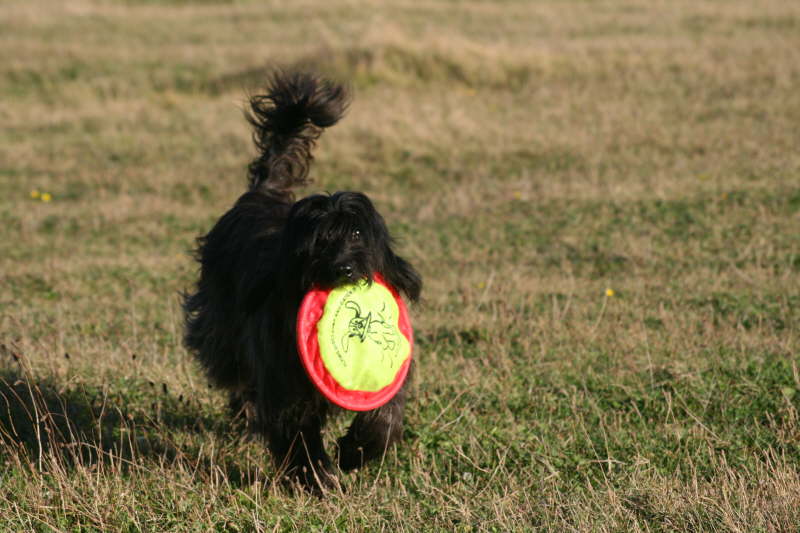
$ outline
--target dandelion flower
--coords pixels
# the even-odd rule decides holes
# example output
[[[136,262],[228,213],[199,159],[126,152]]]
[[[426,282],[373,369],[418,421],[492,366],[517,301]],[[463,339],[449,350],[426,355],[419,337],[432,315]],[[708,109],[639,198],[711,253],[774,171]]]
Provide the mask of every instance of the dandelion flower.
[[[606,296],[608,297],[612,297],[615,295],[615,291],[613,289],[609,288],[607,288],[605,292]]]
[[[523,199],[522,198],[522,193],[519,191],[515,191],[513,194],[513,198],[519,200]]]
[[[44,202],[50,202],[52,199],[52,197],[50,193],[43,193],[41,196],[41,200]]]
[[[40,197],[41,195],[41,193],[36,189],[34,189],[30,191],[30,196],[32,199],[36,199]]]

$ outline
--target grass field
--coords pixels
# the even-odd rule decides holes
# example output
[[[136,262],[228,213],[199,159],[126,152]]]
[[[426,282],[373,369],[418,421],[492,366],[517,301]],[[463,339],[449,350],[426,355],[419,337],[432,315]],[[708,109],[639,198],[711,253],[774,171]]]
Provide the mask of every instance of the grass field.
[[[25,1],[0,1],[0,512],[1,531],[686,531],[787,532],[800,530],[800,5],[788,0],[643,0],[242,2],[128,0]],[[350,82],[356,96],[345,120],[321,137],[311,190],[358,189],[371,196],[425,280],[424,301],[413,309],[418,362],[403,444],[377,464],[340,478],[347,492],[320,498],[283,491],[263,446],[230,421],[222,395],[210,389],[182,346],[179,294],[195,281],[194,238],[205,232],[244,190],[246,165],[254,153],[241,108],[274,65],[305,66]],[[350,420],[341,415],[325,436],[332,443]]]

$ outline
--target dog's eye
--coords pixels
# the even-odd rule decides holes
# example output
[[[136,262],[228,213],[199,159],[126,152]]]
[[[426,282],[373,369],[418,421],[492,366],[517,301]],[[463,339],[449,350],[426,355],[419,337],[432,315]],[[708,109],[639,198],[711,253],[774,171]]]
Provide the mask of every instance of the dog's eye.
[[[351,234],[351,240],[356,241],[360,240],[361,238],[361,234],[359,230],[353,230]]]

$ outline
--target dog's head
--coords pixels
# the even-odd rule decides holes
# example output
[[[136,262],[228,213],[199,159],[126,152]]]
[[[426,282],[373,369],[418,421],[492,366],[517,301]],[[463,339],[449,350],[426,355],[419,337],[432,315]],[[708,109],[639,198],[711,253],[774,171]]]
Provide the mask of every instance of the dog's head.
[[[414,301],[418,298],[421,288],[420,277],[410,264],[395,254],[392,249],[392,241],[383,219],[366,195],[356,192],[338,192],[331,195],[312,195],[296,202],[290,211],[282,239],[282,252],[284,263],[291,271],[286,273],[299,279],[301,291],[306,291],[315,286],[329,288],[363,279],[371,280],[373,272],[378,272],[398,290]]]

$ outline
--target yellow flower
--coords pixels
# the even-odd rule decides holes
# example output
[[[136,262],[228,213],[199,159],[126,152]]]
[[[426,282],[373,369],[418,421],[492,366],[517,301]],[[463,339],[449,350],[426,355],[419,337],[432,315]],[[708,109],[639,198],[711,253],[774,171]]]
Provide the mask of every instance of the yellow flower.
[[[41,196],[41,200],[44,202],[50,202],[52,199],[52,197],[50,193],[43,193]]]
[[[605,292],[606,296],[608,297],[612,297],[615,295],[615,291],[613,289],[609,288],[607,288]]]
[[[30,191],[30,197],[34,199],[35,199],[39,198],[41,194],[37,189],[34,189]]]
[[[522,193],[519,191],[515,191],[513,194],[513,198],[518,200],[522,199]]]

